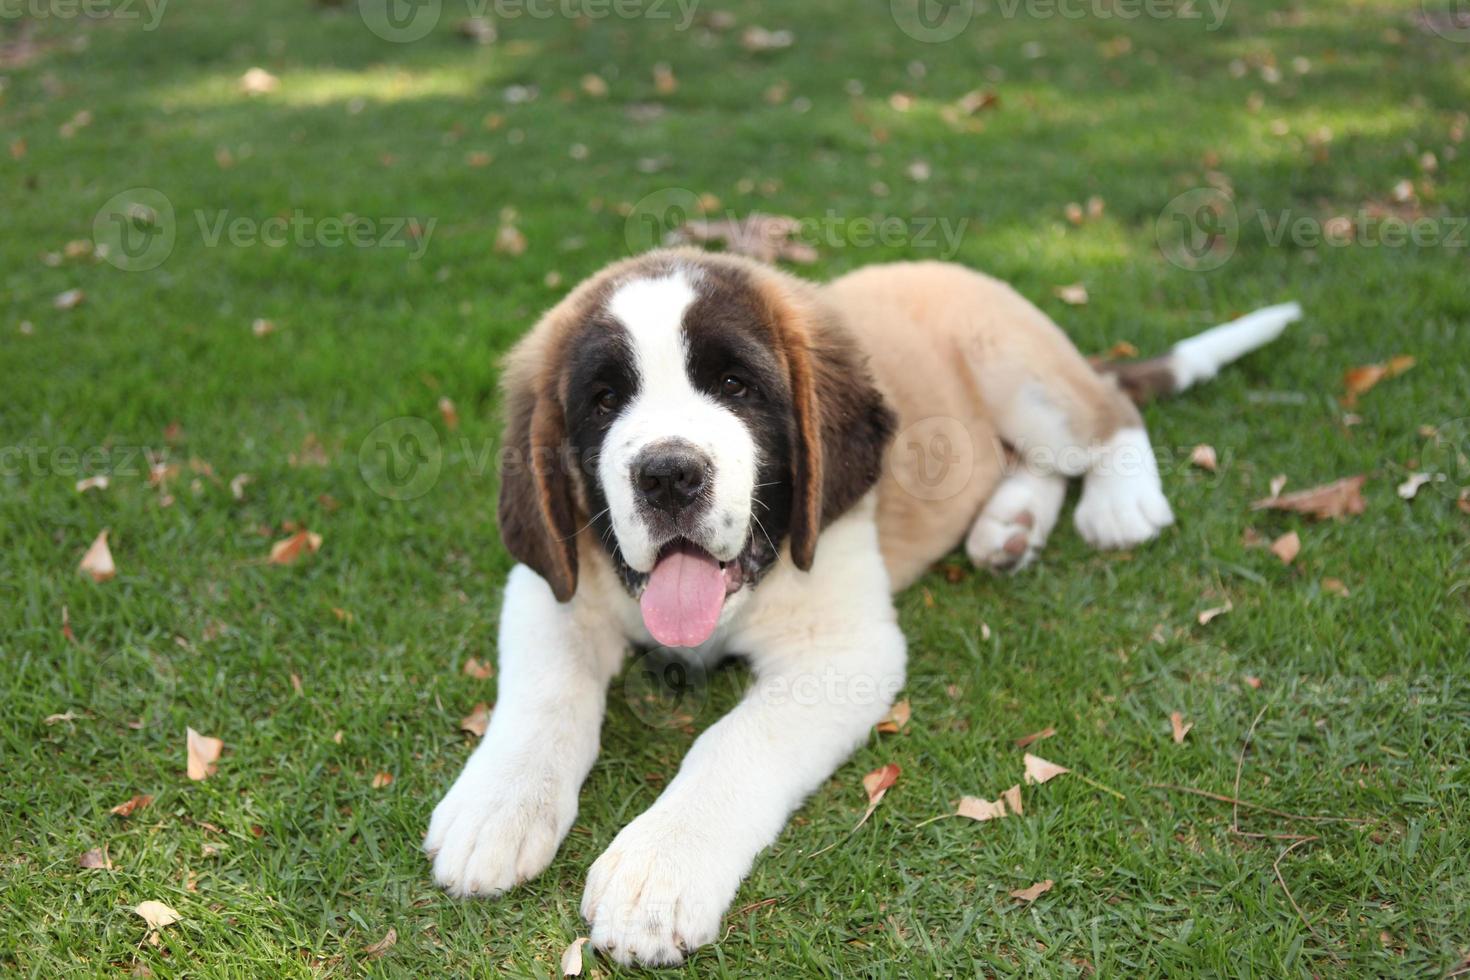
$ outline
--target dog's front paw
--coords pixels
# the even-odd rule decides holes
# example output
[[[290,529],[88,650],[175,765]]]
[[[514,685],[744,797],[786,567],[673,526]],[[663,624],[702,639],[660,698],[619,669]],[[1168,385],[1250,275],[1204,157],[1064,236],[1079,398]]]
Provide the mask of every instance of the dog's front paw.
[[[541,873],[548,866],[576,816],[577,802],[575,787],[569,792],[554,773],[528,771],[530,767],[478,765],[472,762],[434,811],[423,847],[433,859],[433,878],[451,894],[462,897],[497,895]]]
[[[590,870],[581,910],[591,929],[591,945],[623,964],[677,965],[692,951],[717,939],[723,916],[733,898],[748,864],[732,841],[720,841],[684,820],[648,812],[623,829]]]

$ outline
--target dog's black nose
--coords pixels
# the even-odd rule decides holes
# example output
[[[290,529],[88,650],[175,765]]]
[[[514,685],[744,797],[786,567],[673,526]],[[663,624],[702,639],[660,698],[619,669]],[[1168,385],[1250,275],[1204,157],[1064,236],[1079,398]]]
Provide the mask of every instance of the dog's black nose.
[[[697,501],[707,481],[709,468],[708,460],[692,446],[680,443],[666,444],[650,447],[639,456],[633,467],[634,482],[641,497],[651,506],[672,515],[678,514]]]

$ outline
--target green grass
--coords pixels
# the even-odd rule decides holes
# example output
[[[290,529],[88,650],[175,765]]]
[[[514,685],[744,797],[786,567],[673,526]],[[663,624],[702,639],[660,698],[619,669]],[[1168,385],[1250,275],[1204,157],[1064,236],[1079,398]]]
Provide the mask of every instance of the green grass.
[[[510,563],[494,532],[495,356],[569,285],[627,250],[627,207],[666,187],[719,196],[722,211],[966,221],[956,259],[1012,279],[1093,351],[1126,339],[1147,352],[1230,314],[1295,296],[1310,316],[1281,343],[1188,398],[1147,411],[1180,524],[1136,555],[1097,555],[1063,526],[1038,567],[1012,579],[933,575],[898,599],[911,645],[911,728],[871,740],[800,812],[740,890],[726,936],[687,965],[688,976],[1259,975],[1443,976],[1470,955],[1470,674],[1466,674],[1469,522],[1444,484],[1406,504],[1393,489],[1419,458],[1445,458],[1421,425],[1464,441],[1470,376],[1466,247],[1312,248],[1273,245],[1256,211],[1331,218],[1416,180],[1423,213],[1445,222],[1470,213],[1458,114],[1470,103],[1470,49],[1418,29],[1410,0],[1235,3],[1214,32],[1199,22],[981,15],[953,42],[923,45],[897,30],[884,2],[719,3],[744,25],[793,29],[794,48],[752,55],[732,32],[662,20],[502,18],[498,43],[478,48],[455,34],[458,0],[423,41],[393,45],[368,32],[353,8],[260,0],[168,5],[155,32],[138,20],[0,19],[0,40],[30,39],[31,60],[0,54],[0,203],[0,447],[0,972],[23,976],[118,975],[142,964],[158,977],[552,975],[560,950],[584,929],[576,912],[586,869],[619,829],[653,800],[695,735],[732,703],[741,672],[718,673],[688,727],[645,725],[619,680],[577,824],[548,873],[500,901],[460,903],[435,891],[417,847],[431,809],[471,749],[457,721],[495,688],[461,673],[467,657],[492,658],[499,589]],[[86,258],[42,261],[91,230],[107,199],[142,185],[171,201],[178,240],[161,267],[132,273]],[[435,222],[422,248],[208,245],[219,212],[255,223],[293,212]],[[1242,221],[1238,252],[1218,270],[1189,272],[1159,255],[1154,222],[1174,195],[1213,181],[1226,174]],[[429,494],[405,502],[377,495],[359,470],[359,448],[377,424],[403,415],[430,419],[443,444],[443,473]],[[1119,801],[1067,776],[1028,792],[1024,818],[919,824],[965,794],[993,795],[1019,779],[1018,736],[1052,724],[1059,733],[1036,751],[1123,793]],[[1248,510],[1277,472],[1299,487],[1366,472],[1367,513],[1323,525]],[[1232,793],[1244,734],[1260,712],[1239,795],[1280,810],[1366,820],[1315,824],[1241,810],[1242,831],[1318,835],[1277,862],[1289,841],[1231,834],[1231,807],[1153,784]],[[1345,368],[1404,353],[1419,365],[1365,396],[1351,427],[1336,400]],[[916,243],[822,247],[813,277],[935,250]],[[260,561],[291,520],[323,534],[322,552],[292,569]],[[861,773],[891,760],[904,775],[863,829],[830,852],[862,812]],[[218,774],[199,784],[183,776],[186,725],[227,741]],[[81,553],[107,526],[120,574],[101,586],[75,574]],[[979,86],[1000,94],[973,132],[945,121],[944,107]],[[1241,541],[1248,526],[1267,536],[1299,530],[1304,550],[1291,568]],[[184,915],[153,947],[131,905],[162,899]],[[183,464],[165,509],[136,450]],[[530,244],[520,258],[491,249],[506,207]],[[73,491],[86,450],[114,480],[101,494]],[[277,91],[247,98],[235,80],[258,64],[280,77]],[[1064,205],[1102,196],[1103,218],[1074,228]],[[1199,441],[1220,450],[1218,475],[1183,462]],[[1049,877],[1055,889],[1024,909],[1006,893]],[[325,466],[290,465],[310,434],[327,447]],[[114,870],[79,870],[79,853],[106,845]],[[1089,305],[1063,307],[1051,289],[1082,280]],[[126,820],[107,810],[140,792],[156,800]],[[610,82],[607,99],[586,96],[579,79],[593,71]],[[678,91],[656,93],[652,64],[671,65]],[[1182,746],[1168,738],[1173,710],[1195,723]],[[463,421],[449,433],[434,406],[447,395]],[[399,942],[379,960],[363,953],[391,927]],[[1201,628],[1196,614],[1229,599],[1234,611]],[[76,287],[86,301],[62,312],[51,298]],[[238,472],[255,476],[238,502],[225,484]],[[535,102],[507,102],[511,85],[538,87]],[[66,138],[58,130],[85,108],[93,120]]]

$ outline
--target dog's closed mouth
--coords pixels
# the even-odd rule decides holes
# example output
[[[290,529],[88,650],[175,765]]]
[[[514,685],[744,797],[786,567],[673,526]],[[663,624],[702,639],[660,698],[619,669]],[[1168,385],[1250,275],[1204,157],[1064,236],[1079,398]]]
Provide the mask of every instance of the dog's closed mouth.
[[[726,596],[742,587],[744,575],[739,561],[720,562],[707,552],[685,539],[676,539],[664,547],[656,561],[640,599],[640,607],[645,625],[656,642],[669,646],[690,648],[700,646],[712,636],[718,624]]]

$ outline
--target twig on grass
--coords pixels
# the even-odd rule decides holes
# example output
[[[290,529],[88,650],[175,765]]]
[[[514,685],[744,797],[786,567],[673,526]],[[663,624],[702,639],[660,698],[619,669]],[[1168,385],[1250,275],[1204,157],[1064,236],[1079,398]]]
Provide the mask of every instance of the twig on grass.
[[[1270,704],[1261,706],[1262,707],[1250,725],[1242,745],[1238,758],[1233,794],[1237,798],[1237,802],[1233,805],[1231,831],[1239,832],[1239,796],[1245,755],[1252,741],[1254,732],[1258,724],[1264,715]]]
[[[1371,819],[1325,815],[1311,815],[1290,813],[1235,797],[1175,784],[1150,783],[1149,788],[1190,794],[1213,800],[1267,813],[1287,819],[1314,822],[1340,822],[1358,825],[1369,825],[1377,822]]]
[[[1280,864],[1283,859],[1295,849],[1311,841],[1319,840],[1317,836],[1309,836],[1295,842],[1286,847],[1278,856],[1273,863],[1273,869],[1278,880],[1291,905],[1312,934],[1322,940],[1321,935],[1296,901],[1281,872]]]

